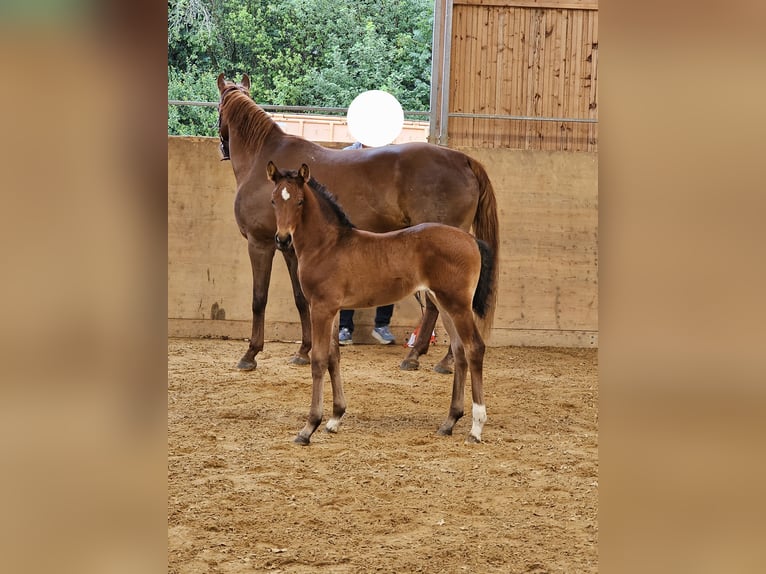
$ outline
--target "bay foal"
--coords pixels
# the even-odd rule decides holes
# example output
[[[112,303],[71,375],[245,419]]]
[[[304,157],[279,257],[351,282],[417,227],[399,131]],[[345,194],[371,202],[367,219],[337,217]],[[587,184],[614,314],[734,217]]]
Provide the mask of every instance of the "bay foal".
[[[298,171],[281,171],[269,160],[266,176],[275,184],[271,197],[276,219],[275,243],[279,250],[295,249],[300,285],[309,303],[312,339],[311,361],[312,379],[312,397],[308,420],[295,439],[296,443],[306,445],[322,421],[324,374],[329,371],[333,393],[333,412],[325,429],[336,433],[346,409],[340,370],[340,354],[337,335],[337,314],[341,308],[364,308],[393,303],[419,290],[428,289],[442,313],[445,326],[450,336],[455,362],[451,403],[447,418],[437,432],[450,436],[455,423],[464,413],[464,388],[468,369],[471,376],[473,422],[467,442],[480,442],[482,430],[487,417],[482,388],[482,374],[485,345],[473,315],[480,317],[484,333],[489,331],[494,313],[496,294],[492,254],[486,244],[461,229],[437,223],[425,223],[401,230],[384,233],[374,233],[357,229],[325,188],[310,176],[309,167],[303,163]]]

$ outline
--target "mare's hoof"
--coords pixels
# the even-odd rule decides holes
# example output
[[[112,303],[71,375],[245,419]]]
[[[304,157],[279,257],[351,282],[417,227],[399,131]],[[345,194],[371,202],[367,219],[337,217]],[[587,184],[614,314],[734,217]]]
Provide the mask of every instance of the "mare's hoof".
[[[474,436],[469,434],[467,438],[466,439],[466,444],[475,444],[482,443],[480,439]]]
[[[304,446],[308,446],[310,443],[310,439],[303,436],[299,434],[295,438],[293,442],[300,445]]]
[[[452,436],[452,428],[444,429],[446,428],[439,428],[437,431],[437,435],[444,436]]]
[[[400,365],[400,370],[409,371],[414,371],[419,369],[419,361],[416,359],[404,359]]]
[[[433,370],[438,373],[443,374],[453,374],[453,369],[447,365],[443,364],[443,362],[439,362],[434,366]]]
[[[306,357],[305,357],[295,354],[289,361],[290,364],[297,365],[306,365],[310,364],[310,360]]]
[[[237,365],[238,370],[248,371],[255,370],[257,366],[257,361],[250,361],[244,358],[242,358]]]

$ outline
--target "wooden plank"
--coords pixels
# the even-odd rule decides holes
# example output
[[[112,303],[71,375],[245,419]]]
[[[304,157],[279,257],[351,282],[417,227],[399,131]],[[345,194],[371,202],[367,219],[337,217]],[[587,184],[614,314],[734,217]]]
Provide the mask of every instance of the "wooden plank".
[[[450,61],[451,68],[450,75],[449,112],[465,112],[465,90],[464,85],[468,80],[466,65],[466,50],[467,42],[465,30],[466,22],[466,7],[454,9],[452,20],[452,35]],[[456,145],[464,142],[462,135],[465,128],[465,121],[459,118],[448,118],[448,141],[450,145]]]
[[[480,6],[516,7],[527,8],[566,9],[598,10],[598,0],[453,0],[453,5]]]
[[[479,104],[478,113],[486,114],[493,113],[490,107],[494,105],[489,100],[489,89],[492,78],[491,74],[493,69],[489,61],[492,53],[496,51],[496,45],[492,45],[490,50],[489,34],[490,18],[491,10],[485,9],[479,9],[480,23],[480,52],[479,77],[480,83]],[[488,120],[482,120],[477,122],[479,126],[479,140],[483,147],[489,147],[490,134],[492,133],[496,121]]]
[[[556,37],[557,49],[556,63],[557,75],[557,86],[556,90],[557,96],[556,117],[567,117],[565,114],[565,84],[566,62],[565,53],[566,35],[569,10],[562,10],[558,12]],[[558,133],[557,142],[557,150],[566,150],[566,124],[557,124]]]
[[[598,53],[598,14],[596,11],[591,17],[593,29],[592,40],[592,46],[596,46],[592,50],[592,63],[594,78],[591,90],[590,102],[594,104],[590,110],[590,118],[598,119]],[[591,124],[591,141],[593,142],[589,147],[589,151],[597,151],[598,147],[598,124]]]
[[[496,43],[498,47],[495,74],[495,107],[496,113],[505,114],[510,114],[510,108],[508,96],[506,89],[510,70],[509,66],[511,54],[510,45],[509,21],[512,17],[507,10],[497,10],[497,16]],[[509,140],[510,130],[509,121],[503,121],[495,139],[494,147],[503,147],[505,141]]]
[[[555,29],[555,10],[545,10],[543,13],[543,33],[545,50],[545,54],[543,70],[544,77],[543,82],[543,115],[550,117],[554,116],[553,78],[554,68],[553,69],[555,40],[553,33]],[[550,150],[555,150],[557,140],[556,127],[556,123],[550,122],[543,122],[543,149]]]
[[[525,44],[524,49],[525,53],[524,86],[524,106],[523,115],[528,116],[534,115],[533,103],[534,81],[534,59],[535,53],[534,10],[525,10]],[[525,120],[524,149],[532,149],[531,145],[530,134],[532,129],[531,122]]]
[[[583,27],[585,13],[581,10],[574,11],[575,21],[574,29],[575,35],[575,51],[573,55],[575,62],[575,75],[577,79],[577,92],[575,102],[575,118],[584,118],[588,117],[588,112],[586,98],[584,98],[585,85],[584,70],[585,58],[583,54]],[[575,146],[574,151],[582,151],[588,148],[586,142],[588,132],[586,124],[575,123],[572,130],[575,134]]]
[[[567,28],[567,47],[566,56],[567,68],[565,90],[565,103],[566,101],[565,117],[576,117],[572,115],[576,113],[572,105],[573,83],[573,45],[572,45],[574,21],[573,16],[573,11],[568,11]],[[566,134],[566,151],[572,151],[573,147],[573,129],[572,124],[568,124]]]
[[[524,47],[523,36],[524,32],[522,20],[523,11],[519,9],[513,9],[514,31],[512,61],[512,70],[513,94],[511,104],[512,115],[522,115],[523,105],[523,61]],[[522,148],[524,126],[522,122],[513,121],[513,131],[509,146],[516,149]]]
[[[471,58],[470,62],[469,75],[471,79],[468,97],[470,103],[467,110],[472,113],[477,113],[480,89],[481,51],[481,46],[479,45],[480,29],[480,11],[479,7],[470,7],[471,21]],[[470,139],[474,145],[481,145],[478,132],[477,120],[473,118],[469,120],[470,126]]]

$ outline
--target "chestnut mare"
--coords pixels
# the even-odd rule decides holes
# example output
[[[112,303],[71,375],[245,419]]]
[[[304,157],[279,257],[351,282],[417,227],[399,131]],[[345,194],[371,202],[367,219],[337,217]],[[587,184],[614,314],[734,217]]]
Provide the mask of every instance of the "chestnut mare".
[[[307,446],[323,417],[324,373],[329,370],[333,394],[333,413],[326,425],[326,431],[337,432],[346,407],[341,378],[337,315],[341,308],[371,307],[392,303],[419,290],[426,289],[443,314],[443,321],[451,339],[451,347],[455,361],[451,404],[447,418],[438,430],[439,434],[450,435],[457,420],[463,416],[466,373],[470,368],[473,409],[473,422],[467,442],[480,442],[486,415],[482,386],[483,359],[485,346],[481,333],[489,332],[494,314],[496,298],[494,257],[487,244],[459,228],[436,223],[424,223],[396,231],[377,233],[357,229],[323,186],[310,176],[309,167],[303,163],[298,171],[281,171],[270,161],[267,166],[267,176],[274,184],[271,198],[276,218],[275,246],[282,251],[295,250],[299,280],[310,307],[312,342],[311,356],[312,398],[308,420],[294,441]],[[474,318],[474,311],[481,320],[481,332]]]
[[[253,276],[252,312],[253,322],[249,347],[237,366],[246,371],[257,367],[256,355],[264,348],[264,317],[275,247],[274,243],[275,219],[270,204],[271,184],[264,176],[269,159],[288,166],[309,162],[316,177],[333,190],[349,215],[361,229],[382,232],[405,228],[419,223],[433,221],[468,230],[472,227],[474,235],[487,243],[496,258],[498,249],[498,223],[496,201],[493,188],[482,165],[461,152],[425,143],[413,143],[358,150],[335,150],[326,148],[299,137],[286,134],[249,96],[250,79],[246,74],[239,84],[225,80],[222,73],[217,81],[220,94],[219,111],[219,130],[223,159],[230,159],[237,184],[235,217],[241,233],[247,240]],[[292,281],[292,287],[302,326],[302,342],[292,362],[307,365],[311,341],[308,308],[297,278],[295,253],[288,249],[282,252]],[[437,320],[438,309],[428,300],[414,346],[401,364],[402,369],[418,369],[418,356],[428,352],[430,336]],[[452,357],[450,351],[435,368],[438,372],[452,373]]]

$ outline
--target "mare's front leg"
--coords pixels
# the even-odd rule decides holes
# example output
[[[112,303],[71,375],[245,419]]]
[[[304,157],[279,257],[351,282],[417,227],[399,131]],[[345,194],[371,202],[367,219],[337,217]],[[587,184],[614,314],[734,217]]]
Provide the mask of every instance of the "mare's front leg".
[[[328,313],[322,309],[312,305],[311,314],[312,340],[312,358],[311,362],[312,382],[312,394],[311,405],[307,421],[294,440],[297,444],[306,445],[310,444],[310,438],[320,424],[323,416],[323,399],[324,375],[328,368],[329,362],[330,341],[332,334],[332,324],[335,313]]]
[[[254,370],[257,366],[256,356],[264,347],[264,328],[265,308],[267,303],[269,286],[275,249],[275,244],[272,237],[267,241],[260,241],[250,236],[248,240],[248,252],[251,264],[253,281],[252,312],[253,316],[252,329],[249,346],[246,352],[237,364],[237,368],[241,370]]]
[[[427,354],[430,347],[430,339],[436,324],[439,313],[438,309],[429,296],[426,294],[426,304],[422,320],[414,343],[412,348],[400,365],[401,370],[417,370],[419,367],[419,356]],[[450,346],[444,358],[434,366],[434,370],[439,373],[446,374],[451,374],[453,371],[453,365],[454,361],[452,347]]]
[[[300,365],[306,365],[310,363],[309,352],[311,349],[311,329],[309,308],[307,300],[301,288],[298,276],[298,268],[297,257],[293,248],[282,252],[286,263],[291,281],[294,297],[296,307],[299,313],[302,333],[301,346],[294,356],[290,359],[290,363]]]

